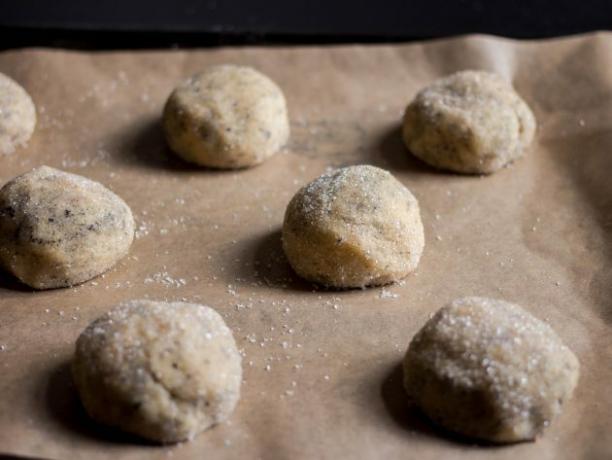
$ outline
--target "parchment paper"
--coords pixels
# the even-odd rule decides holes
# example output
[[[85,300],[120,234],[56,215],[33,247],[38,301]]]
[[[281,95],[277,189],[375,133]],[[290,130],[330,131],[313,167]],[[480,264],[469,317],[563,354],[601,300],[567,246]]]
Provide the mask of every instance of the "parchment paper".
[[[130,204],[138,221],[138,236],[128,257],[105,276],[73,289],[33,292],[3,274],[0,283],[0,452],[58,459],[258,458],[267,459],[404,458],[435,459],[612,459],[612,270],[612,33],[530,43],[478,36],[394,46],[284,47],[138,52],[73,52],[39,49],[0,52],[0,70],[24,84],[38,106],[39,124],[28,147],[0,160],[0,183],[43,163],[80,174],[106,184]],[[180,446],[159,448],[90,423],[80,407],[67,368],[77,336],[91,320],[122,300],[141,298],[200,301],[223,313],[244,353],[244,381],[241,401],[231,420]],[[403,395],[399,365],[408,342],[433,311],[454,298],[466,295],[494,296],[516,302],[553,326],[581,360],[582,375],[574,398],[539,441],[505,447],[479,446],[446,434],[426,421]],[[368,290],[320,291],[294,277],[282,255],[278,234],[286,204],[299,187],[333,166],[371,163],[391,170],[419,199],[426,231],[426,247],[418,272],[399,285]],[[420,87],[447,73],[470,68],[494,70],[508,77],[532,107],[540,124],[535,144],[524,159],[491,177],[467,177],[437,172],[414,159],[402,146],[398,130],[402,109]],[[165,146],[158,122],[164,100],[177,82],[208,65],[227,62],[253,65],[277,81],[287,96],[292,122],[292,140],[286,151],[253,170],[218,172],[190,166],[174,158]]]

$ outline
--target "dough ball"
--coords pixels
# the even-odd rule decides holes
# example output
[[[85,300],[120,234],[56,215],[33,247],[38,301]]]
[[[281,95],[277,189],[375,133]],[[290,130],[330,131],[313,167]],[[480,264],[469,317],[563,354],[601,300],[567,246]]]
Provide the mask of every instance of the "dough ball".
[[[410,191],[386,171],[372,166],[363,165],[343,168],[321,176],[298,191],[287,207],[282,233],[283,247],[291,266],[303,278],[325,285],[342,288],[358,287],[387,284],[401,279],[416,269],[424,247],[424,232],[417,200]]]
[[[404,384],[407,391],[428,417],[445,428],[467,436],[493,442],[514,442],[532,440],[546,428],[555,416],[561,412],[562,404],[569,399],[577,383],[579,375],[579,362],[550,327],[518,306],[504,301],[475,297],[456,300],[438,311],[415,336],[408,349],[404,363]]]
[[[36,112],[34,104],[28,93],[17,83],[6,75],[0,73],[0,155],[13,153],[15,149],[25,145],[30,138],[34,130],[36,123]]]
[[[480,71],[462,71],[441,79],[419,92],[406,109],[403,124],[403,136],[405,144],[413,154],[434,167],[462,173],[492,173],[520,157],[533,139],[536,125],[534,116],[528,106],[505,80],[497,74]]]
[[[242,375],[241,358],[230,330],[217,312],[207,306],[178,302],[171,303],[137,300],[114,309],[92,322],[78,338],[72,368],[73,377],[82,402],[89,415],[97,421],[157,442],[170,443],[191,439],[205,429],[228,418],[238,402]]]
[[[24,283],[36,289],[46,289],[70,286],[84,282],[108,270],[120,259],[127,254],[134,236],[134,222],[131,211],[124,201],[101,184],[80,176],[63,172],[45,165],[13,179],[0,189],[0,264]]]
[[[169,147],[185,160],[205,166],[219,168],[242,168],[259,164],[275,153],[287,142],[289,135],[289,124],[285,99],[281,89],[265,75],[249,67],[229,65],[214,66],[186,81],[172,92],[164,108],[163,123]]]

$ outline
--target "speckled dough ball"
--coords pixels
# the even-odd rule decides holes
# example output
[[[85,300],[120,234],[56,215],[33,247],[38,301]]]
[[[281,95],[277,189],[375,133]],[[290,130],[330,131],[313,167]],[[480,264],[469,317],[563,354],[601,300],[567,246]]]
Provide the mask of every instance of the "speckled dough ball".
[[[488,174],[500,169],[521,156],[534,137],[536,124],[535,119],[530,109],[508,82],[496,74],[480,71],[462,71],[441,79],[419,92],[406,109],[403,124],[403,136],[405,144],[412,153],[427,163],[435,167],[462,173]]]
[[[78,338],[72,367],[73,377],[84,407],[91,417],[100,422],[157,442],[172,443],[191,439],[203,430],[228,418],[238,402],[242,375],[241,359],[231,332],[217,312],[207,306],[178,302],[169,303],[138,300],[118,307],[92,322]]]
[[[36,123],[36,112],[34,104],[28,93],[17,83],[6,75],[0,73],[0,155],[13,153],[15,149],[25,145],[30,138],[34,130]]]
[[[387,284],[401,279],[416,269],[424,247],[424,232],[417,200],[410,191],[386,171],[372,166],[361,165],[343,168],[321,176],[298,191],[287,207],[282,234],[284,251],[293,269],[305,279],[328,286],[345,288]]]
[[[43,166],[13,179],[0,189],[0,264],[24,283],[36,289],[46,289],[70,286],[84,282],[108,270],[120,259],[128,253],[134,234],[134,220],[130,209],[124,201],[101,184],[80,176],[63,172],[53,168]]]
[[[287,142],[289,135],[289,124],[285,99],[281,90],[274,82],[260,72],[248,67],[229,65],[214,66],[186,81],[172,92],[164,108],[163,121],[166,137],[171,149],[187,161],[210,167],[221,168],[242,168],[259,164],[275,153]]]
[[[445,428],[470,437],[500,443],[532,440],[543,431],[561,410],[563,403],[571,397],[579,376],[579,362],[550,327],[518,306],[504,301],[474,297],[456,300],[438,311],[411,341],[404,362],[404,382],[406,390],[428,417]]]

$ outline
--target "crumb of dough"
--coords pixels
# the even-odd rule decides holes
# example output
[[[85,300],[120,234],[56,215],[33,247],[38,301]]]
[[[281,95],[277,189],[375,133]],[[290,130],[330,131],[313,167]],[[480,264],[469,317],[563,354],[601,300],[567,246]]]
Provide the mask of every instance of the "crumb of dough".
[[[413,154],[432,166],[461,173],[489,174],[507,165],[522,156],[527,146],[532,142],[536,128],[535,118],[531,110],[510,84],[497,74],[481,71],[462,71],[438,80],[418,93],[405,111],[403,123],[403,138],[406,146]]]
[[[89,280],[108,270],[127,254],[134,236],[134,221],[130,208],[122,199],[101,184],[81,176],[42,166],[11,180],[0,189],[0,264],[24,283],[36,289],[47,289],[72,286]]]
[[[579,363],[577,358],[550,327],[517,305],[505,301],[476,297],[466,297],[454,301],[437,312],[412,339],[404,360],[404,385],[407,392],[431,420],[450,430],[473,438],[501,443],[531,440],[540,434],[562,410],[562,406],[571,396],[579,378]]]
[[[282,91],[271,79],[250,67],[230,65],[221,65],[212,67],[192,77],[181,84],[172,92],[165,105],[163,115],[163,124],[167,141],[172,150],[186,160],[204,166],[219,168],[243,168],[259,164],[281,149],[287,142],[290,130],[285,98]]]
[[[4,74],[0,73],[0,155],[5,155],[13,153],[16,149],[26,145],[34,130],[36,123],[36,110],[33,102],[29,94],[16,82]]]
[[[73,377],[82,402],[87,412],[94,420],[157,442],[172,443],[191,439],[211,426],[224,421],[229,417],[238,402],[242,375],[241,358],[231,332],[220,315],[213,309],[202,305],[179,302],[161,302],[145,300],[135,300],[119,306],[92,322],[78,338],[72,368]]]
[[[329,286],[344,288],[383,285],[400,280],[416,269],[424,247],[424,233],[418,202],[411,192],[392,176],[389,172],[373,166],[361,165],[339,169],[323,175],[299,190],[289,203],[285,215],[282,234],[283,248],[293,269],[305,279]]]

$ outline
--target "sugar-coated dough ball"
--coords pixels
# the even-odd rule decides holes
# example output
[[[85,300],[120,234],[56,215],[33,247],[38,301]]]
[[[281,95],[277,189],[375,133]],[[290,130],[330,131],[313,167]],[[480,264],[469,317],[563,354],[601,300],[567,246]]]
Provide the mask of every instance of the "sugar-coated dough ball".
[[[284,251],[293,269],[305,279],[329,286],[344,288],[387,284],[401,279],[416,269],[424,247],[424,233],[418,202],[411,192],[392,176],[389,172],[373,166],[361,165],[343,168],[321,176],[298,191],[289,203],[285,215],[282,236]]]
[[[53,168],[42,166],[9,181],[0,191],[0,264],[24,283],[36,289],[46,289],[70,286],[84,282],[108,270],[120,259],[128,253],[134,234],[134,220],[130,209],[122,199],[99,183],[77,175],[63,172]]]
[[[72,368],[73,377],[82,402],[87,412],[94,420],[157,442],[172,443],[191,439],[203,430],[228,418],[238,402],[242,375],[241,358],[230,330],[217,312],[209,307],[190,303],[137,300],[117,307],[91,323],[78,338]]]
[[[475,297],[469,297],[456,300],[439,310],[416,335],[410,344],[404,362],[404,384],[407,391],[428,417],[445,428],[470,437],[493,442],[514,442],[532,440],[543,431],[561,410],[564,402],[569,399],[577,383],[579,375],[579,361],[550,327],[518,306],[504,301]]]
[[[275,153],[287,142],[289,135],[289,124],[285,98],[280,88],[268,77],[249,67],[230,65],[213,66],[205,71],[192,77],[177,87],[170,96],[164,108],[163,123],[167,141],[172,150],[188,161],[209,167],[224,168],[242,168],[259,164]]]
[[[427,163],[435,167],[462,173],[491,173],[505,166],[521,156],[534,137],[536,125],[533,113],[509,83],[497,74],[481,71],[462,71],[438,80],[418,93],[405,112],[403,124],[403,136],[405,144],[412,153]]]
[[[17,83],[6,75],[0,73],[0,155],[13,153],[15,149],[25,145],[30,138],[34,130],[36,123],[36,112],[34,104],[28,93]]]

